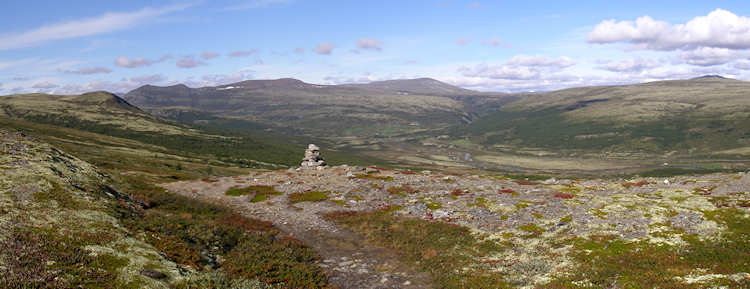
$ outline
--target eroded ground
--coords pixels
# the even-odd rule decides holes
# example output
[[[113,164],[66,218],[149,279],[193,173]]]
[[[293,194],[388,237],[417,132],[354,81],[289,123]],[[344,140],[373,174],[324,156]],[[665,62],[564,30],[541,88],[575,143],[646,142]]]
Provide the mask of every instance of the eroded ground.
[[[163,185],[166,189],[186,196],[230,205],[248,216],[266,219],[309,244],[326,259],[320,264],[331,274],[331,282],[346,288],[409,288],[442,287],[446,284],[433,284],[438,276],[415,273],[441,252],[421,252],[421,261],[406,258],[408,246],[389,241],[373,232],[399,232],[395,224],[372,231],[372,226],[333,221],[325,215],[340,211],[379,212],[400,218],[452,224],[468,228],[474,239],[492,243],[492,249],[470,256],[472,264],[450,269],[448,273],[472,272],[497,276],[505,282],[496,286],[520,288],[551,287],[561,288],[582,287],[603,288],[673,286],[688,288],[750,286],[748,238],[750,234],[750,175],[744,173],[623,180],[548,180],[539,182],[472,175],[457,176],[432,173],[341,166],[320,170],[296,170],[263,172],[254,175],[176,182]],[[271,188],[279,193],[266,194],[252,192],[238,196],[226,195],[227,190],[246,187]],[[631,281],[629,276],[647,272],[653,276]],[[456,247],[456,253],[480,252]],[[457,280],[457,286],[473,286],[465,280]],[[661,260],[639,260],[657,257]]]

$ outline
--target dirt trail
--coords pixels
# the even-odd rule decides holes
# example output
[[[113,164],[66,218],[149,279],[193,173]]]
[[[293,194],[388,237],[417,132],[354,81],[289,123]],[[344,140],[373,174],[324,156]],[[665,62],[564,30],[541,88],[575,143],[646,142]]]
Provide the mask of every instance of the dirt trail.
[[[312,247],[323,259],[320,265],[331,275],[330,283],[341,288],[431,288],[429,274],[415,271],[401,263],[393,251],[367,243],[363,238],[352,232],[322,218],[321,214],[344,209],[341,205],[330,201],[318,202],[304,202],[290,205],[286,194],[272,198],[268,201],[255,203],[249,202],[252,195],[243,197],[227,196],[224,192],[233,187],[243,187],[249,185],[277,185],[277,189],[282,186],[270,175],[265,177],[253,176],[219,178],[206,181],[198,180],[177,182],[161,185],[168,190],[186,196],[229,206],[246,216],[270,221],[283,231],[292,235]],[[292,186],[296,187],[308,181],[319,180],[314,173],[303,174],[295,177],[297,183],[285,182],[287,187]]]

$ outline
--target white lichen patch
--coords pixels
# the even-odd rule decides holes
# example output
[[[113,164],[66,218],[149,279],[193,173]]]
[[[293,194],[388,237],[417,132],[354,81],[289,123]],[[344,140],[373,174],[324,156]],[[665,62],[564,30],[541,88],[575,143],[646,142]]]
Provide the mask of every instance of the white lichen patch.
[[[142,276],[140,272],[145,269],[155,270],[166,275],[168,281],[179,281],[185,278],[183,271],[188,270],[187,273],[196,273],[188,268],[182,268],[175,263],[162,257],[156,249],[151,246],[133,238],[128,237],[120,239],[107,246],[88,245],[84,248],[98,255],[107,254],[128,260],[127,265],[119,269],[118,280],[125,284],[135,282],[145,288],[169,288],[168,285],[158,280]]]

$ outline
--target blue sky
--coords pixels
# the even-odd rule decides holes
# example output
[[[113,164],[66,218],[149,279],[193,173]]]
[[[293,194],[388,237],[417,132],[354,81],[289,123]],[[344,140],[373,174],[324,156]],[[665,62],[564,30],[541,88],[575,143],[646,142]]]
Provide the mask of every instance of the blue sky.
[[[618,3],[607,1],[325,1],[286,0],[189,1],[43,1],[29,0],[0,2],[0,94],[35,92],[69,94],[97,90],[125,92],[144,84],[167,85],[182,83],[195,87],[215,85],[250,79],[293,77],[310,83],[331,84],[405,78],[430,77],[467,88],[488,91],[540,91],[587,85],[630,83],[718,74],[750,81],[750,5],[731,1],[625,1]]]

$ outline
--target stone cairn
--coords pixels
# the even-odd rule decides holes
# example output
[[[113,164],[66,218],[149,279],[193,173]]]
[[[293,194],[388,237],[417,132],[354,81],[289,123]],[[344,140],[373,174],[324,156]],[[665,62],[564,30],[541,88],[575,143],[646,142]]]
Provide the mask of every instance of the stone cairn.
[[[322,169],[326,166],[326,162],[322,157],[320,153],[320,148],[314,144],[309,144],[307,149],[305,150],[305,154],[304,158],[301,163],[301,168],[306,169]]]

